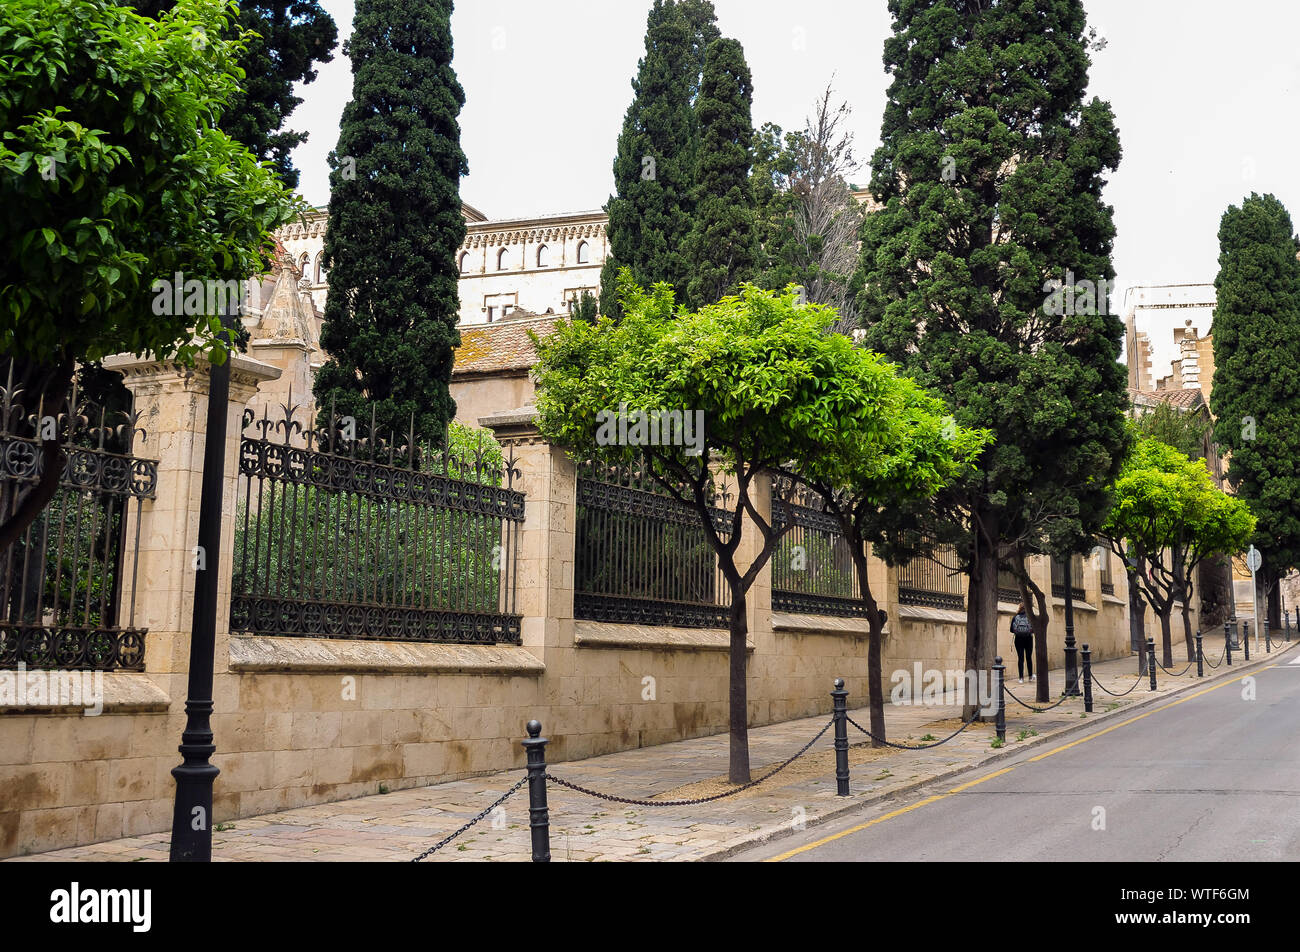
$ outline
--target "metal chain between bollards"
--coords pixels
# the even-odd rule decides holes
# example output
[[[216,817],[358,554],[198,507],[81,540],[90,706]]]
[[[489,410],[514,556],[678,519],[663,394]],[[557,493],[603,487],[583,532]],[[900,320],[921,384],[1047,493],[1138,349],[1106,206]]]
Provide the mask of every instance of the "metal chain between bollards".
[[[1187,673],[1187,672],[1195,662],[1194,659],[1189,662],[1182,672],[1174,673],[1172,669],[1166,667],[1161,663],[1157,662],[1160,668],[1172,677],[1180,677]]]
[[[1055,703],[1043,708],[1037,708],[1030,705],[1016,697],[1012,691],[1004,685],[1003,689],[1005,693],[1018,703],[1032,711],[1040,713],[1048,711],[1055,708],[1076,695],[1063,694],[1061,698]]]
[[[686,806],[702,804],[733,796],[762,783],[782,770],[808,751],[834,724],[834,717],[806,745],[787,760],[763,776],[731,790],[718,794],[694,799],[666,801],[626,798],[589,789],[547,773],[546,779],[567,788],[586,795],[611,802],[647,807]]]
[[[419,862],[446,845],[488,816],[498,807],[522,788],[529,781],[526,775],[496,801],[457,830],[418,856],[410,861]]]
[[[978,717],[978,713],[963,723],[961,727],[945,738],[932,744],[918,746],[898,744],[878,737],[857,723],[850,717],[846,717],[847,722],[875,741],[897,749],[910,750],[924,750],[939,746],[951,740],[972,724]]]
[[[1145,673],[1141,673],[1137,675],[1137,679],[1131,687],[1125,691],[1116,693],[1107,688],[1098,680],[1094,669],[1091,674],[1093,684],[1106,693],[1114,697],[1123,697],[1135,690],[1138,685],[1142,683]]]

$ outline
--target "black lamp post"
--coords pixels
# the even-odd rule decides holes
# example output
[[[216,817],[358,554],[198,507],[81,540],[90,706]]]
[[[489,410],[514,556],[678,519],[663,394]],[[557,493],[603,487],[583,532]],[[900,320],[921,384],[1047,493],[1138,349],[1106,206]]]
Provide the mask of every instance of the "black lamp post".
[[[171,771],[177,783],[169,859],[173,862],[210,862],[212,847],[212,809],[214,780],[221,771],[209,761],[215,750],[210,720],[213,709],[213,681],[220,535],[232,348],[223,364],[211,366],[202,478],[195,582],[186,708],[187,722],[179,749],[184,762]],[[223,314],[222,323],[229,326],[228,318]],[[223,334],[229,346],[229,329]]]
[[[1065,692],[1066,696],[1079,696],[1077,656],[1077,651],[1074,633],[1074,621],[1072,591],[1072,556],[1067,556],[1064,560],[1063,568],[1065,615]]]

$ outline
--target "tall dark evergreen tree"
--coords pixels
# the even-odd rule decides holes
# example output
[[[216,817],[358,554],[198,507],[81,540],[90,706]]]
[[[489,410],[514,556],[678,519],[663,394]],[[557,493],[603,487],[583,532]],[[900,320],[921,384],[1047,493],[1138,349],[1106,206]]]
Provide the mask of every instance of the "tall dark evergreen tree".
[[[1230,456],[1226,478],[1233,491],[1246,501],[1259,522],[1253,543],[1263,555],[1263,567],[1257,575],[1261,605],[1267,592],[1272,624],[1279,623],[1275,592],[1278,579],[1300,563],[1300,388],[1295,371],[1300,365],[1300,247],[1287,209],[1273,196],[1252,194],[1240,207],[1232,206],[1224,213],[1219,230],[1220,252],[1213,330],[1215,365],[1210,405],[1216,421],[1215,438]]]
[[[451,0],[357,0],[353,34],[344,48],[353,65],[353,96],[343,112],[339,142],[331,157],[331,200],[325,251],[329,289],[321,341],[330,358],[316,377],[316,401],[323,413],[336,401],[338,412],[368,422],[373,405],[381,428],[404,433],[413,412],[419,437],[440,441],[455,408],[448,389],[455,347],[459,344],[456,252],[465,236],[458,182],[469,170],[460,143],[459,112],[466,98],[452,66]]]
[[[616,317],[621,314],[616,292],[618,270],[627,267],[642,287],[663,280],[684,291],[690,273],[686,249],[694,219],[693,196],[698,136],[693,104],[699,88],[706,46],[718,36],[712,3],[707,0],[656,0],[647,20],[646,51],[633,82],[634,98],[626,113],[614,163],[615,193],[607,204],[610,251],[602,269],[600,302],[601,312]]]
[[[738,40],[718,39],[708,48],[700,93],[695,110],[701,132],[696,174],[695,222],[688,246],[690,273],[686,296],[688,307],[697,308],[711,304],[756,276],[758,249],[755,196],[750,179],[752,160],[750,145],[754,135],[751,117],[753,90],[752,77]]]
[[[294,94],[295,83],[310,83],[317,77],[316,63],[331,62],[337,38],[337,25],[316,0],[241,0],[237,26],[257,33],[239,60],[246,75],[222,120],[222,130],[245,145],[261,160],[271,162],[289,189],[297,189],[300,174],[291,161],[291,151],[308,139],[308,133],[283,129],[286,119],[303,100]],[[137,0],[132,4],[140,14],[156,19],[174,7],[176,0]]]
[[[971,577],[967,611],[967,667],[988,670],[998,637],[998,567],[1015,565],[1020,555],[1082,548],[1105,514],[1103,488],[1117,472],[1124,447],[1125,374],[1117,361],[1124,328],[1101,293],[1111,278],[1112,210],[1100,200],[1106,173],[1118,165],[1120,150],[1111,108],[1097,99],[1084,103],[1090,61],[1082,0],[1042,0],[1036,3],[889,0],[895,34],[886,40],[884,61],[893,78],[873,166],[872,191],[885,207],[867,218],[864,233],[861,317],[870,345],[903,364],[920,382],[945,395],[959,423],[995,433],[973,477],[948,499]],[[1066,294],[1048,295],[1053,281],[1067,284]]]

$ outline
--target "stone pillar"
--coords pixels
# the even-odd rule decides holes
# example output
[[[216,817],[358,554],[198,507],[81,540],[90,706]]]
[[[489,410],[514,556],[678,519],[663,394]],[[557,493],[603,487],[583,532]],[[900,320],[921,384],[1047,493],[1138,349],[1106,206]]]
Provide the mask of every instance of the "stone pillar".
[[[558,651],[574,647],[574,562],[576,535],[577,487],[576,466],[563,450],[547,442],[537,429],[535,406],[485,416],[479,423],[494,432],[508,464],[512,453],[518,473],[512,487],[526,494],[525,519],[519,537],[515,567],[516,611],[523,616],[522,638],[524,647],[545,662],[550,674],[562,673],[566,661],[572,665],[572,651]]]
[[[192,619],[198,526],[210,366],[200,359],[192,369],[174,361],[153,361],[128,354],[106,357],[104,367],[122,373],[126,387],[131,390],[143,438],[136,443],[136,455],[158,460],[158,483],[154,500],[146,500],[140,510],[138,579],[135,594],[136,624],[149,630],[145,638],[145,671],[170,692],[174,706],[184,702]],[[219,558],[207,561],[207,569],[219,572],[216,672],[226,671],[238,464],[243,410],[262,382],[278,379],[280,370],[242,355],[233,355],[228,413],[222,536]],[[126,533],[125,564],[130,564],[137,536],[134,509]]]

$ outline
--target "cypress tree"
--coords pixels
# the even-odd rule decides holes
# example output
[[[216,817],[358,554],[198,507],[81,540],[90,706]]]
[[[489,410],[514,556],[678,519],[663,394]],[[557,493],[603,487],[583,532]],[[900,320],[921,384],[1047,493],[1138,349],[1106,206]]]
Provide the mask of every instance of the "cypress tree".
[[[344,110],[337,149],[331,155],[331,200],[324,252],[330,283],[320,343],[330,356],[316,378],[315,393],[322,414],[337,400],[338,413],[368,422],[373,405],[380,428],[404,434],[414,412],[417,435],[439,442],[456,409],[448,390],[455,346],[459,344],[456,252],[465,237],[458,181],[469,170],[459,139],[458,114],[466,99],[452,67],[451,0],[358,0],[353,33],[344,50],[353,62],[353,97]]]
[[[693,196],[698,130],[693,104],[699,88],[706,43],[717,36],[712,3],[702,0],[656,0],[647,20],[646,51],[633,81],[634,97],[626,113],[613,166],[616,194],[607,202],[609,251],[602,270],[600,304],[603,313],[616,317],[622,315],[615,291],[619,269],[627,267],[638,284],[646,287],[663,280],[684,292],[690,272],[686,247],[693,226]]]
[[[1222,218],[1219,231],[1220,251],[1213,330],[1215,365],[1210,407],[1216,420],[1215,439],[1230,454],[1226,478],[1235,493],[1246,501],[1259,522],[1253,542],[1263,556],[1257,595],[1272,594],[1278,579],[1300,563],[1300,438],[1300,387],[1295,374],[1300,361],[1300,249],[1288,211],[1274,196],[1253,194],[1238,207],[1231,205]],[[1277,623],[1275,597],[1270,597],[1270,616]]]
[[[750,147],[754,134],[751,118],[753,83],[740,42],[732,39],[718,39],[708,49],[696,112],[701,132],[696,178],[695,222],[688,248],[691,271],[686,297],[689,308],[709,305],[756,276],[758,253],[755,198],[749,175],[752,162]]]
[[[1124,424],[1125,374],[1117,361],[1124,328],[1110,307],[1112,209],[1100,200],[1106,173],[1118,166],[1120,151],[1111,108],[1097,98],[1085,104],[1089,61],[1082,0],[990,4],[968,0],[934,4],[889,0],[895,34],[886,40],[884,62],[893,77],[873,165],[872,192],[886,207],[868,217],[863,230],[861,317],[869,345],[902,364],[923,384],[945,395],[959,424],[995,434],[972,477],[948,500],[971,579],[967,608],[967,668],[988,670],[998,635],[998,564],[1023,565],[1024,554],[1081,549],[1106,512],[1103,488],[1117,471],[1127,440]],[[1045,651],[1045,618],[1038,635],[1039,652]]]

